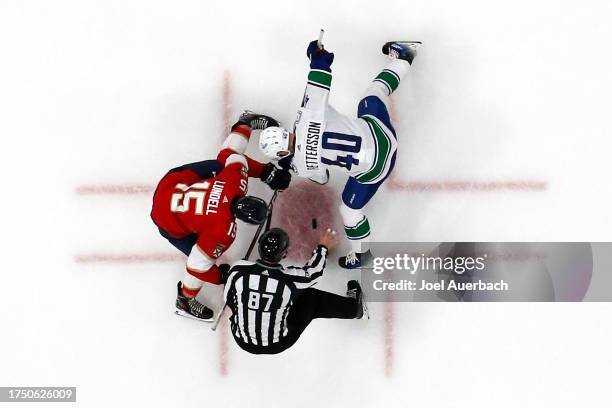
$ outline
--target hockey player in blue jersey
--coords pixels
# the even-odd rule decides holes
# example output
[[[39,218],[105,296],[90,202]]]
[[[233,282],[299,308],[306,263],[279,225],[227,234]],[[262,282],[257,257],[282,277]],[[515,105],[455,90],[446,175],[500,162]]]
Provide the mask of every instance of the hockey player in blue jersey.
[[[357,118],[352,118],[338,113],[328,102],[332,77],[331,68],[335,55],[327,51],[316,41],[312,41],[307,48],[307,55],[310,61],[310,69],[304,97],[292,133],[280,127],[270,127],[261,132],[259,147],[268,158],[291,162],[291,166],[297,175],[324,185],[329,179],[329,167],[348,173],[349,177],[344,188],[340,210],[346,235],[351,244],[351,252],[339,259],[340,266],[350,269],[362,267],[368,264],[372,257],[369,247],[370,225],[363,209],[394,168],[397,148],[397,137],[389,115],[390,96],[398,87],[402,78],[406,75],[421,42],[407,41],[386,42],[381,51],[392,59],[369,85],[357,108]]]

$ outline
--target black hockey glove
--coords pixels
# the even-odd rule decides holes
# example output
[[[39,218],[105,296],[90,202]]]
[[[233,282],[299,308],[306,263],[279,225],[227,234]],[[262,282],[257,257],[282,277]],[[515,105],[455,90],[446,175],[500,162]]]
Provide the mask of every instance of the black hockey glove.
[[[289,171],[284,169],[280,169],[276,167],[273,163],[267,163],[260,177],[261,180],[265,183],[273,190],[282,190],[286,189],[289,185],[291,181],[291,175]]]
[[[254,130],[262,130],[272,126],[279,126],[279,122],[273,118],[269,116],[260,114],[247,110],[241,114],[238,121],[233,125],[231,129],[232,131],[237,127],[241,125],[246,125],[250,127]]]

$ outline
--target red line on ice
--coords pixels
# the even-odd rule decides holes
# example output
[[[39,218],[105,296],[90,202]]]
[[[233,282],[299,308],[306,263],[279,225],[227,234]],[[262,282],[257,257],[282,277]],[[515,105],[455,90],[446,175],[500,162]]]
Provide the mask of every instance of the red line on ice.
[[[462,180],[424,181],[415,180],[409,181],[400,180],[392,174],[389,179],[389,188],[393,190],[416,192],[423,192],[432,193],[444,191],[445,192],[468,192],[472,193],[477,192],[512,191],[539,192],[547,190],[547,182],[540,180],[496,180],[484,181]]]
[[[391,376],[393,367],[393,345],[394,327],[393,323],[394,317],[394,304],[391,302],[385,302],[384,305],[384,372],[386,377]]]
[[[150,196],[154,190],[154,186],[149,184],[136,183],[132,184],[116,184],[84,185],[77,186],[75,193],[82,196],[93,195],[143,195]]]
[[[394,355],[393,351],[394,351],[394,302],[384,302],[384,309],[383,326],[384,348],[383,352],[384,354],[384,373],[386,377],[390,377],[392,373]],[[392,122],[397,123],[395,104],[395,99],[393,95],[391,95],[390,100],[390,112],[389,112]],[[392,185],[396,172],[393,172],[390,177],[389,181]]]
[[[141,263],[156,263],[185,262],[186,257],[179,253],[91,253],[87,254],[78,254],[74,256],[74,261],[81,264],[98,263],[118,263],[122,264]]]
[[[415,180],[400,180],[393,171],[386,184],[390,190],[418,193],[456,192],[467,193],[480,193],[509,191],[522,192],[542,192],[548,190],[548,183],[543,180],[516,179],[510,180],[485,180],[481,181],[469,180],[443,180],[437,181]],[[98,196],[102,195],[123,196],[143,196],[150,197],[154,189],[153,185],[138,183],[133,184],[120,184],[84,185],[78,186],[75,190],[76,194],[82,196]]]
[[[222,112],[223,128],[221,134],[222,140],[224,140],[230,128],[232,119],[232,103],[231,72],[226,69],[223,76],[222,105]],[[219,374],[224,377],[228,375],[229,356],[228,355],[228,337],[227,316],[224,314],[221,319],[218,329],[219,335],[219,347],[218,351],[219,365]]]
[[[221,135],[221,141],[223,142],[229,131],[232,123],[232,99],[231,76],[229,70],[225,70],[223,77],[223,84],[222,107],[222,111],[223,127]]]

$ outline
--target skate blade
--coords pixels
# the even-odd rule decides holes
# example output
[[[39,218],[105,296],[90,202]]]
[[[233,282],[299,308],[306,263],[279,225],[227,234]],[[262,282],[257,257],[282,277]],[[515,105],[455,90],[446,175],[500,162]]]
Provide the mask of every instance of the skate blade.
[[[409,47],[414,49],[418,49],[421,45],[422,47],[422,42],[420,41],[411,41],[409,40],[403,41],[397,40],[399,41],[391,41],[393,42],[408,46]]]
[[[362,299],[363,304],[364,316],[362,316],[362,318],[364,317],[368,320],[370,319],[370,315],[369,310],[367,304],[364,297],[363,301]]]
[[[214,322],[214,316],[208,319],[201,319],[187,313],[178,309],[173,312],[176,314],[176,315],[192,319],[198,321],[207,323],[211,323]]]
[[[362,319],[365,317],[368,321],[370,318],[369,309],[367,303],[367,299],[364,293],[362,288],[362,304],[364,315],[363,314]]]

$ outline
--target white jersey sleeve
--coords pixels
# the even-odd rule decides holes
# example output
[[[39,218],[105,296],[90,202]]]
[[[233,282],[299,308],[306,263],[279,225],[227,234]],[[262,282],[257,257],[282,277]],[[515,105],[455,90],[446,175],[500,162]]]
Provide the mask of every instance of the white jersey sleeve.
[[[293,164],[294,170],[299,176],[308,178],[321,184],[326,183],[328,179],[327,172],[321,161],[321,137],[325,128],[325,117],[327,109],[332,76],[330,72],[321,70],[311,69],[308,75],[308,79],[301,106],[298,112],[294,128],[296,140]]]
[[[322,121],[324,120],[325,112],[328,105],[332,76],[331,72],[321,70],[311,69],[309,73],[306,87],[302,103],[301,110],[308,110],[312,119]]]

